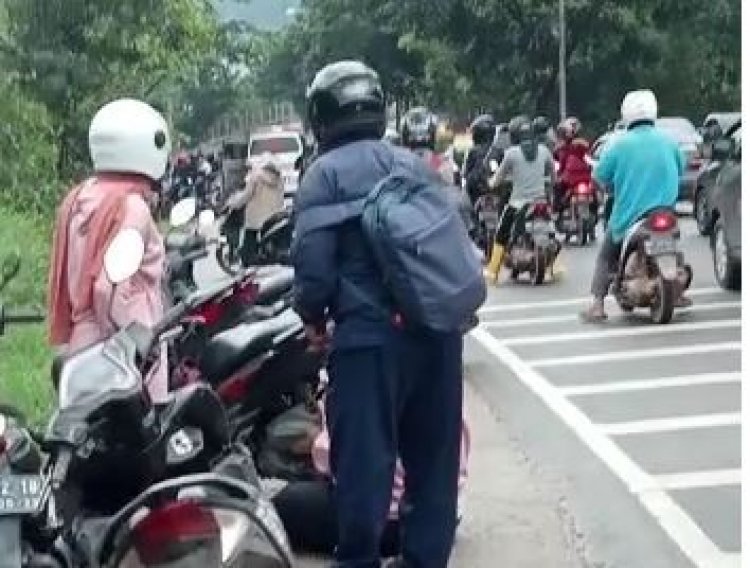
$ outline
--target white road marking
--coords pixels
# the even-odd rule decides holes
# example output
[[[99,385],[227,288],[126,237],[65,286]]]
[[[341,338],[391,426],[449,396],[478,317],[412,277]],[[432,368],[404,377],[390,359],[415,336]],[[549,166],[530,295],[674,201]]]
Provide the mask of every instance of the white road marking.
[[[730,372],[726,373],[712,373],[693,375],[687,375],[639,380],[631,380],[603,383],[579,385],[564,387],[560,387],[559,391],[564,395],[569,397],[645,390],[727,383],[740,382],[742,378],[741,372]]]
[[[613,472],[628,488],[662,527],[669,536],[698,568],[715,568],[720,565],[727,566],[724,554],[718,548],[666,492],[653,488],[653,478],[645,472],[610,439],[591,422],[589,418],[566,398],[537,371],[526,363],[509,348],[503,345],[485,329],[479,327],[470,334],[490,353],[511,370],[518,380],[541,399]]]
[[[604,433],[611,436],[618,436],[676,431],[734,425],[741,425],[741,412],[733,413],[719,413],[703,415],[693,415],[677,417],[652,419],[619,423],[597,424],[598,428]]]
[[[591,296],[580,297],[558,300],[547,300],[524,303],[516,303],[502,304],[482,307],[478,311],[479,315],[487,313],[524,310],[536,308],[557,307],[573,306],[581,304],[585,304],[591,301]],[[685,293],[689,297],[694,297],[722,293],[727,294],[727,292],[721,288],[717,287],[711,287],[707,288],[690,289]],[[606,301],[614,302],[614,298],[608,296]]]
[[[730,485],[740,485],[742,481],[741,478],[742,469],[736,469],[712,470],[693,472],[688,472],[654,476],[655,482],[659,489],[668,490],[666,491],[725,486]]]
[[[540,335],[521,337],[514,337],[503,341],[504,345],[527,345],[556,343],[613,337],[641,336],[646,335],[658,335],[693,331],[710,330],[741,327],[741,319],[730,319],[704,322],[691,322],[677,323],[661,326],[635,326],[612,329],[600,329],[583,332],[577,332],[548,335]]]
[[[572,314],[568,313],[554,316],[544,316],[529,318],[515,318],[503,320],[491,321],[481,321],[482,325],[491,328],[517,327],[529,325],[571,322],[581,322],[580,318],[578,314]],[[686,309],[686,313],[695,312],[700,312],[742,308],[742,301],[720,301],[701,304],[697,304]],[[601,325],[607,325],[606,323]]]
[[[529,365],[536,368],[591,364],[613,361],[622,361],[649,358],[668,357],[729,351],[740,351],[742,347],[741,341],[699,345],[690,345],[684,346],[618,351],[583,355],[530,360]]]

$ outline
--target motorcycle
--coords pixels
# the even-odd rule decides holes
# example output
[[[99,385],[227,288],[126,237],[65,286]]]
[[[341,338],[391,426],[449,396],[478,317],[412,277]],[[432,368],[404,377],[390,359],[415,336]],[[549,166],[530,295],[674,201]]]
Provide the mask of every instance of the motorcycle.
[[[532,283],[537,286],[544,282],[547,271],[551,269],[557,256],[562,248],[556,236],[549,203],[545,201],[539,201],[529,206],[523,219],[517,219],[509,249],[504,261],[505,265],[511,272],[511,276],[515,281],[521,273],[528,272]]]
[[[257,236],[255,266],[289,265],[291,261],[291,250],[292,236],[294,227],[291,207],[287,207],[268,218],[263,224]],[[220,233],[223,237],[216,250],[216,260],[221,269],[229,275],[236,275],[242,268],[240,263],[236,256],[231,254],[225,224],[229,214],[225,213],[220,216]]]
[[[17,568],[24,565],[25,559],[30,556],[38,545],[35,492],[35,475],[41,467],[42,457],[39,447],[26,426],[26,419],[20,411],[10,405],[0,403],[0,550],[4,551],[0,557],[0,568]],[[20,324],[44,322],[44,315],[38,311],[28,310],[19,310],[7,311],[0,302],[0,337],[4,335],[6,326]],[[20,270],[21,258],[16,255],[5,258],[0,269],[0,293],[13,280]]]
[[[578,245],[583,247],[590,241],[594,241],[597,221],[596,215],[590,210],[595,200],[594,195],[595,189],[592,182],[583,182],[575,185],[570,191],[568,202],[557,217],[556,224],[557,231],[564,235],[565,243],[569,242],[572,236],[576,236]]]
[[[677,249],[680,235],[677,214],[670,208],[659,208],[648,213],[631,228],[623,242],[618,271],[613,279],[612,292],[621,309],[625,312],[631,312],[636,308],[649,308],[652,322],[665,325],[672,319],[676,301],[691,284],[693,275],[691,266],[685,263],[684,254]]]
[[[490,258],[495,237],[499,221],[499,213],[501,201],[500,196],[495,193],[486,193],[477,199],[474,210],[478,222],[475,232],[475,241],[477,245],[484,253],[486,259]]]

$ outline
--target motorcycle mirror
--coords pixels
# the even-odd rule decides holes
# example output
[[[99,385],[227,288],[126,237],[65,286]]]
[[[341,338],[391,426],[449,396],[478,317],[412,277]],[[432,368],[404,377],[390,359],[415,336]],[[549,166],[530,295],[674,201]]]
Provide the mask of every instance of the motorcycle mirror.
[[[114,284],[118,284],[125,281],[136,273],[140,267],[145,255],[145,243],[140,233],[135,228],[128,228],[119,232],[111,242],[104,256],[104,267],[109,280]]]
[[[204,235],[208,234],[214,226],[215,222],[215,215],[213,211],[209,209],[207,209],[200,212],[198,219],[199,232]]]
[[[170,213],[170,225],[175,228],[183,226],[191,221],[195,217],[197,210],[197,200],[193,197],[188,197],[175,204]]]
[[[20,269],[21,261],[20,255],[17,253],[12,253],[5,257],[0,268],[0,291],[17,275]]]

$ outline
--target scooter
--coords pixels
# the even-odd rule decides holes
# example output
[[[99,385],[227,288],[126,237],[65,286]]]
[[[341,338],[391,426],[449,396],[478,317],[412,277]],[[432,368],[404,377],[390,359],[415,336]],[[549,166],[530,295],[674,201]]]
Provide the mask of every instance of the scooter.
[[[684,255],[678,248],[680,233],[677,215],[671,208],[659,208],[647,214],[631,228],[623,242],[618,271],[613,279],[612,292],[621,309],[625,312],[631,312],[636,308],[649,308],[652,322],[660,324],[668,323],[672,319],[676,301],[691,284],[693,274],[691,266],[685,263]]]
[[[48,427],[43,446],[50,456],[38,480],[41,500],[59,536],[55,549],[63,567],[138,566],[155,567],[179,558],[221,558],[211,566],[250,566],[248,552],[262,557],[269,548],[278,550],[275,566],[291,566],[288,547],[274,535],[262,548],[250,549],[257,519],[242,506],[249,493],[261,499],[251,455],[230,441],[229,425],[220,399],[208,385],[194,384],[177,391],[165,405],[152,405],[141,379],[157,364],[159,345],[172,333],[190,306],[182,302],[170,310],[161,322],[151,329],[134,323],[108,339],[58,362],[53,369],[60,404]],[[197,495],[206,499],[206,509],[199,515],[215,530],[197,535],[186,525],[175,522],[160,529],[156,518],[146,524],[140,507],[146,502],[164,514],[170,499],[151,500],[150,496],[163,493],[165,480],[168,487],[194,485],[204,487]],[[114,529],[101,527],[114,524],[119,529],[141,527],[141,538],[153,544],[127,542],[108,550],[108,536]],[[237,467],[228,469],[250,472],[246,479],[199,477],[233,461]],[[225,529],[237,532],[232,547],[218,546]],[[234,510],[241,517],[226,525],[221,510]],[[134,549],[133,564],[127,563],[118,551]],[[179,509],[183,521],[198,513]],[[245,494],[238,498],[236,488],[241,488]],[[180,501],[178,494],[169,494],[169,498]]]
[[[538,286],[543,283],[562,247],[556,237],[555,228],[552,221],[551,208],[547,201],[539,201],[528,208],[524,219],[517,220],[511,240],[509,250],[505,258],[505,265],[511,272],[511,277],[515,280],[523,273],[529,272],[531,283]]]
[[[590,241],[595,240],[595,233],[597,221],[597,217],[591,210],[594,199],[595,189],[592,182],[584,182],[576,184],[570,191],[567,204],[557,217],[556,224],[557,231],[563,235],[566,243],[570,242],[571,237],[575,236],[579,246],[584,246]]]

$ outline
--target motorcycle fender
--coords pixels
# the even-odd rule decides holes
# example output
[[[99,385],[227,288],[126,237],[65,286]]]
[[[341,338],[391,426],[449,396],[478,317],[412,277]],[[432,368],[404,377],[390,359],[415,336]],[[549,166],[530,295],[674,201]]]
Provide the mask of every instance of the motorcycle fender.
[[[654,258],[661,274],[666,280],[674,280],[677,276],[678,270],[677,255],[661,255]]]

